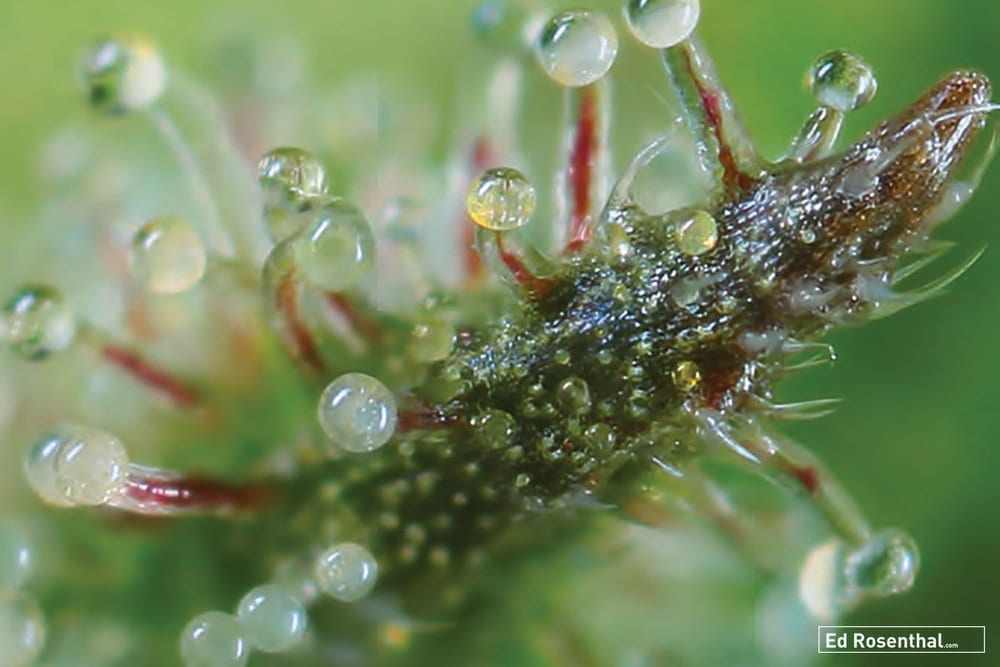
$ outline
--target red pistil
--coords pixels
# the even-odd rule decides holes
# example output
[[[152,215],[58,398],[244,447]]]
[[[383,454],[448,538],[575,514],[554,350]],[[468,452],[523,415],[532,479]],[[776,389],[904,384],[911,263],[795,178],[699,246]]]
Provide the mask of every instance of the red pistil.
[[[102,347],[100,352],[103,358],[110,363],[120,368],[140,382],[160,393],[165,395],[172,401],[182,407],[189,408],[200,402],[197,392],[163,370],[154,366],[137,354],[114,345],[109,344]]]
[[[596,105],[596,92],[593,86],[588,86],[580,90],[580,103],[568,169],[568,177],[572,198],[569,237],[566,248],[569,253],[576,252],[584,246],[591,236],[591,209],[594,162],[596,152],[599,148],[597,130]]]
[[[162,479],[148,478],[130,479],[126,486],[125,495],[138,503],[182,510],[200,510],[222,512],[251,511],[263,505],[269,494],[268,488],[260,484],[239,486],[205,478],[192,477],[173,479]]]
[[[793,476],[797,479],[808,492],[811,496],[816,496],[819,490],[819,479],[817,470],[813,467],[809,466],[803,466],[801,467],[792,467],[790,471]]]
[[[516,254],[504,247],[502,234],[498,232],[494,235],[499,256],[514,277],[515,281],[534,295],[544,295],[551,287],[551,281],[534,275]]]

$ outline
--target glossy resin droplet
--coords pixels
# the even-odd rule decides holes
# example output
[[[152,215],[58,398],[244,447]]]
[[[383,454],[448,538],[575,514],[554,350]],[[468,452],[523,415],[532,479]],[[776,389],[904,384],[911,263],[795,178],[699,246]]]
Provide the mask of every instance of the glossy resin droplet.
[[[408,349],[410,355],[418,361],[427,362],[437,361],[446,358],[453,350],[456,337],[455,326],[445,321],[437,319],[425,319],[414,324],[412,329]]]
[[[308,280],[324,290],[341,291],[356,285],[364,278],[374,264],[375,242],[371,228],[363,213],[354,205],[341,199],[331,199],[315,209],[311,221],[293,241],[296,261]]]
[[[119,440],[112,435],[99,430],[82,427],[76,427],[64,432],[66,436],[54,458],[55,484],[67,500],[80,505],[100,505],[119,493],[125,484],[129,460],[126,450]]]
[[[659,48],[671,47],[688,38],[698,23],[700,12],[700,0],[629,0],[625,8],[625,16],[629,29],[638,40],[648,46]]]
[[[546,24],[539,37],[536,51],[539,62],[548,76],[561,85],[571,87],[580,87],[596,82],[607,73],[617,56],[618,40],[614,27],[604,15],[597,12],[581,10],[571,10],[556,15]]]
[[[32,570],[33,555],[30,546],[23,532],[10,522],[0,521],[0,590],[12,590],[20,588],[27,580]]]
[[[175,217],[163,217],[150,220],[137,231],[131,244],[129,260],[132,273],[137,281],[151,291],[164,294],[175,294],[189,290],[199,282],[205,273],[207,262],[206,250],[201,239],[192,227],[183,220]]]
[[[686,360],[678,363],[671,373],[672,380],[677,389],[683,392],[690,392],[697,388],[701,381],[701,374],[699,366],[694,362]]]
[[[718,241],[718,229],[716,221],[712,215],[704,211],[698,211],[689,218],[679,223],[676,229],[676,239],[678,247],[684,254],[691,256],[700,255],[713,249]]]
[[[86,54],[82,74],[90,102],[96,109],[109,113],[122,113],[148,107],[156,102],[166,88],[167,70],[158,50],[149,40],[139,37],[123,37],[108,39],[99,43]]]
[[[29,286],[23,288],[6,303],[3,313],[3,330],[13,351],[23,358],[33,361],[43,360],[53,354],[68,349],[74,341],[76,330],[76,323],[73,315],[64,302],[60,293],[53,288],[46,286]]]
[[[221,612],[213,611],[201,614],[190,621],[182,632],[180,640],[180,651],[185,667],[239,667],[246,664],[249,657],[249,648],[241,627],[233,616]]]
[[[373,377],[358,373],[350,373],[337,378],[324,391],[319,402],[318,415],[321,426],[336,447],[353,452],[370,452],[382,446],[393,436],[398,418],[395,400],[390,390],[382,383]]]
[[[901,531],[890,529],[874,533],[862,546],[852,549],[837,539],[818,546],[809,553],[799,574],[799,592],[801,600],[814,617],[824,620],[832,620],[853,609],[867,598],[879,598],[904,592],[912,586],[919,566],[919,552],[913,539]]]
[[[23,462],[23,468],[25,477],[32,489],[40,499],[51,505],[61,507],[67,507],[75,505],[65,497],[56,483],[55,468],[55,459],[63,445],[69,437],[73,427],[61,426],[46,432],[31,444],[27,450]]]
[[[473,417],[470,421],[471,426],[475,429],[475,438],[484,446],[491,449],[498,449],[508,446],[513,442],[516,432],[516,421],[512,415],[502,410],[490,409],[482,414]]]
[[[575,416],[586,414],[591,408],[591,399],[589,386],[586,381],[578,377],[570,377],[561,382],[557,390],[557,400],[560,406],[569,414]]]
[[[909,589],[912,585],[919,567],[919,554],[916,544],[910,536],[898,530],[885,530],[873,535],[867,544],[850,555],[847,560],[847,574],[851,581],[859,588],[869,594],[880,596],[896,594]]]
[[[848,51],[834,50],[820,56],[813,64],[808,73],[808,85],[811,92],[821,104],[843,112],[854,110],[867,104],[875,95],[878,85],[873,68],[859,56]]]
[[[301,642],[305,632],[307,621],[306,611],[301,602],[284,589],[275,585],[264,585],[251,590],[240,601],[237,611],[237,619],[245,632],[247,640],[254,648],[264,652],[280,652],[289,650]]]
[[[44,647],[46,632],[46,625],[40,609],[32,598],[20,592],[0,590],[0,667],[28,667],[38,656]]]
[[[328,595],[344,602],[353,602],[366,596],[374,587],[378,573],[377,563],[369,551],[363,546],[352,543],[345,543],[334,546],[323,553],[316,561],[315,574],[320,589]]]
[[[496,231],[508,231],[522,227],[527,223],[534,211],[536,203],[536,197],[533,185],[520,171],[511,168],[501,167],[486,171],[474,183],[467,198],[467,209],[470,216],[476,224],[485,229]]]
[[[328,186],[326,171],[322,163],[308,151],[293,147],[280,147],[272,150],[262,156],[257,165],[258,180],[265,191],[291,191],[302,197],[311,197],[323,195],[327,192]]]

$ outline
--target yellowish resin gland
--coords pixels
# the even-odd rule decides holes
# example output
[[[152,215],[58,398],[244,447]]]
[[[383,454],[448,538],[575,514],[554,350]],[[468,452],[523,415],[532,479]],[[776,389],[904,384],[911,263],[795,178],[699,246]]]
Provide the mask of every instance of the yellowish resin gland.
[[[134,277],[150,291],[163,294],[175,294],[184,292],[194,287],[204,276],[207,266],[207,256],[205,248],[196,231],[183,220],[173,217],[159,217],[149,221],[139,229],[133,238],[129,257],[130,267]]]
[[[82,75],[90,103],[97,109],[107,113],[118,114],[150,107],[162,96],[167,84],[167,68],[156,46],[146,38],[139,36],[125,36],[103,40],[85,55]]]
[[[467,210],[469,215],[477,225],[485,229],[496,231],[508,231],[522,227],[527,223],[535,209],[536,199],[534,187],[520,171],[510,168],[502,167],[488,170],[481,175],[473,185],[467,199]]]
[[[679,224],[676,229],[676,242],[679,249],[685,254],[691,256],[700,255],[711,250],[718,244],[718,229],[716,221],[712,215],[704,211],[699,210],[690,217]]]
[[[671,374],[671,379],[679,391],[688,392],[695,390],[700,384],[702,379],[699,366],[694,362],[686,360],[677,364]]]

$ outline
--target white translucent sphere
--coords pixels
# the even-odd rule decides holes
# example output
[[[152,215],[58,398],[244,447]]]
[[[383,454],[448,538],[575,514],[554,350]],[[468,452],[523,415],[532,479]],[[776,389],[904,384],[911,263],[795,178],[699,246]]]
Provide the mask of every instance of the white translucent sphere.
[[[152,292],[167,294],[181,293],[194,287],[204,275],[207,265],[207,255],[203,242],[195,230],[182,219],[174,217],[162,217],[150,220],[139,229],[133,238],[129,258],[131,271],[136,280]]]
[[[250,651],[242,629],[234,616],[217,611],[212,611],[201,614],[190,621],[182,632],[180,640],[180,651],[185,667],[240,667],[246,664]]]
[[[120,37],[105,40],[94,47],[86,56],[83,67],[83,77],[90,103],[97,109],[110,113],[122,113],[147,107],[155,103],[163,93],[167,80],[167,69],[158,50],[148,39],[140,37]]]
[[[807,556],[800,570],[799,577],[799,596],[803,604],[814,619],[826,622],[832,621],[843,611],[848,600],[847,582],[845,578],[843,545],[837,541],[830,541],[815,547]]]
[[[540,34],[536,49],[538,60],[548,76],[561,85],[569,87],[580,87],[596,82],[607,73],[617,56],[618,40],[614,27],[604,15],[597,12],[581,10],[571,10],[556,15],[547,23]]]
[[[325,194],[328,188],[326,171],[322,163],[314,155],[303,149],[294,147],[281,147],[269,151],[260,158],[257,168],[258,179],[262,187],[281,196],[286,191],[290,191],[300,196],[311,197]]]
[[[919,550],[913,539],[907,534],[895,529],[886,529],[873,534],[865,545],[850,554],[847,560],[847,573],[852,583],[867,594],[880,597],[901,593],[912,587],[920,564]]]
[[[390,390],[376,378],[358,373],[349,373],[334,380],[324,391],[318,404],[318,419],[324,431],[334,444],[343,449],[354,452],[370,452],[382,446],[393,436],[398,420],[398,415],[395,400]]]
[[[45,621],[39,608],[33,599],[23,593],[12,591],[0,591],[0,667],[28,667],[40,653],[44,645],[46,632]]]
[[[125,448],[116,437],[100,430],[82,427],[78,427],[70,431],[55,457],[54,465],[56,486],[66,499],[78,505],[101,505],[120,492],[126,481],[129,460]]]
[[[371,553],[363,546],[353,543],[343,543],[332,547],[324,552],[316,561],[315,574],[320,589],[328,595],[344,602],[353,602],[366,596],[375,585],[378,572],[377,563]]]
[[[254,648],[264,652],[280,652],[289,650],[302,641],[307,623],[307,615],[303,604],[286,590],[276,585],[264,585],[251,590],[240,601],[237,611],[237,618],[245,633],[247,639]]]
[[[76,333],[76,322],[73,314],[66,305],[58,291],[48,286],[25,286],[4,305],[3,321],[0,327],[14,352],[23,358],[32,361],[42,360],[55,353],[66,350],[73,343]]]
[[[625,15],[628,27],[637,39],[648,46],[656,48],[667,48],[675,45],[688,38],[697,25],[700,14],[700,0],[630,0],[625,8]]]
[[[295,258],[304,275],[309,281],[323,289],[331,291],[342,291],[358,285],[371,269],[375,255],[375,242],[372,230],[363,213],[354,205],[341,199],[330,199],[314,209],[310,221],[294,239]]]
[[[32,569],[33,554],[30,545],[23,532],[9,522],[0,521],[0,590],[12,590],[20,588],[28,578]]]
[[[811,92],[820,103],[837,110],[845,112],[860,108],[872,100],[877,91],[878,85],[874,70],[863,58],[851,52],[842,50],[834,50],[820,56],[813,64],[808,72],[807,81]]]
[[[56,482],[55,465],[56,456],[65,443],[78,428],[74,425],[61,425],[46,432],[30,445],[23,460],[23,468],[26,480],[39,498],[48,504],[59,507],[69,507],[75,505],[62,492]]]

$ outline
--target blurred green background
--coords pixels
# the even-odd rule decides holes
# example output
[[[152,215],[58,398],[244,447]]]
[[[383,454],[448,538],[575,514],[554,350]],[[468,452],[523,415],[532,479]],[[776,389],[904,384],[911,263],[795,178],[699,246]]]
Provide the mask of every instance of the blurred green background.
[[[1000,346],[995,343],[1000,321],[1000,165],[993,165],[974,200],[938,236],[960,243],[944,262],[955,262],[985,244],[989,250],[946,295],[885,320],[832,336],[841,359],[832,369],[818,369],[781,387],[781,396],[792,400],[837,395],[847,401],[832,417],[786,428],[826,461],[869,513],[874,524],[904,527],[922,547],[923,567],[915,589],[906,596],[870,605],[848,619],[855,624],[929,625],[994,624],[1000,620],[1000,579],[995,575],[1000,555],[1000,486],[995,482],[1000,459],[997,435],[1000,431]],[[154,36],[173,63],[215,85],[225,76],[215,59],[217,26],[245,25],[246,30],[286,34],[303,44],[314,81],[333,82],[359,69],[375,70],[423,87],[437,104],[444,130],[435,140],[441,150],[446,144],[453,103],[468,80],[461,63],[468,44],[472,2],[452,0],[384,0],[368,3],[331,0],[275,3],[258,0],[37,3],[5,1],[0,4],[0,216],[1,263],[18,252],[18,239],[43,194],[33,170],[39,145],[54,128],[85,113],[76,84],[75,69],[80,47],[109,30],[139,31]],[[840,0],[835,2],[703,0],[701,31],[750,127],[767,155],[777,155],[812,106],[802,87],[803,72],[813,57],[830,48],[845,47],[863,54],[878,71],[880,91],[873,104],[851,116],[846,133],[851,138],[912,99],[950,68],[972,66],[1000,78],[1000,4],[992,0]],[[988,664],[980,657],[907,656],[906,664]],[[825,664],[896,664],[889,656],[829,656]],[[621,68],[637,60],[632,57],[616,69],[618,89],[625,91],[640,78]],[[620,113],[617,122],[662,112],[649,105]],[[622,28],[616,1],[589,3],[612,14]],[[6,442],[0,462],[14,458]],[[643,75],[643,86],[657,83],[656,77]],[[655,58],[645,53],[650,73]]]

